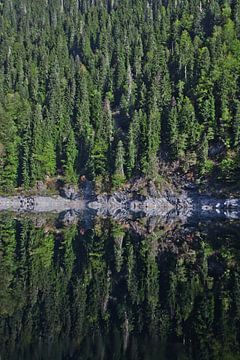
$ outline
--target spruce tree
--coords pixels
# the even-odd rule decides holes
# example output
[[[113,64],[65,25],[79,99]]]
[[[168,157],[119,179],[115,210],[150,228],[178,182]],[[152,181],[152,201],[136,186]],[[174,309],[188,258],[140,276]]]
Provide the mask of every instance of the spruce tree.
[[[237,101],[236,104],[236,108],[233,123],[233,146],[238,148],[239,150],[240,146],[240,101]]]
[[[0,161],[0,187],[5,191],[13,190],[17,186],[18,174],[18,154],[19,138],[17,134],[17,129],[15,124],[12,118],[8,115],[3,107],[0,107],[0,154],[1,152]]]
[[[114,171],[116,145],[120,138],[126,149],[125,170],[128,178],[138,175],[152,176],[157,170],[160,153],[167,161],[186,160],[202,143],[215,143],[220,137],[233,148],[225,156],[226,161],[236,156],[239,141],[238,112],[240,67],[239,0],[229,1],[136,1],[62,1],[55,0],[42,6],[41,2],[32,2],[12,0],[0,2],[0,100],[4,115],[10,119],[9,133],[13,134],[14,143],[8,145],[2,135],[1,142],[1,167],[12,157],[12,186],[30,186],[47,175],[65,174],[68,179],[74,179],[76,174],[84,174],[92,179],[98,176],[108,183]],[[1,174],[0,183],[5,184],[10,177],[9,166]],[[14,156],[7,155],[7,145]],[[1,126],[8,132],[3,118]],[[201,166],[197,158],[196,173]]]
[[[122,185],[124,183],[125,179],[124,165],[125,161],[125,152],[123,144],[121,140],[119,140],[116,151],[115,162],[115,168],[114,173],[112,178],[112,182],[114,187],[118,187]]]
[[[66,182],[71,183],[76,183],[77,181],[76,166],[75,162],[76,162],[78,152],[77,150],[75,138],[74,133],[72,128],[70,128],[69,133],[66,140],[65,139],[64,148],[64,155],[63,164],[64,176],[66,180]]]

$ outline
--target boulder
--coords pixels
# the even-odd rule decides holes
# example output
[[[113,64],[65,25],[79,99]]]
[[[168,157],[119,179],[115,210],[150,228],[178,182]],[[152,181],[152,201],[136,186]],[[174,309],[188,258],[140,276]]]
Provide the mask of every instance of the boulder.
[[[226,153],[226,146],[223,140],[218,140],[220,141],[216,142],[209,147],[209,149],[208,153],[209,157],[214,158],[218,156],[220,156]]]
[[[153,181],[149,181],[148,186],[148,192],[150,196],[150,197],[157,198],[159,195],[158,191]]]
[[[184,190],[191,191],[197,191],[197,187],[198,188],[196,184],[192,182],[186,182],[184,186]]]
[[[42,181],[37,181],[36,183],[36,187],[37,191],[42,192],[42,191],[46,191],[47,187],[47,185]]]
[[[59,222],[63,225],[65,226],[77,224],[78,220],[78,213],[76,211],[72,210],[68,210],[68,211],[61,213],[59,217]]]
[[[224,202],[224,207],[227,208],[240,208],[240,199],[229,199]]]
[[[64,186],[60,189],[60,195],[65,198],[71,200],[76,200],[80,198],[80,195],[79,190],[77,186],[72,184],[68,184]]]

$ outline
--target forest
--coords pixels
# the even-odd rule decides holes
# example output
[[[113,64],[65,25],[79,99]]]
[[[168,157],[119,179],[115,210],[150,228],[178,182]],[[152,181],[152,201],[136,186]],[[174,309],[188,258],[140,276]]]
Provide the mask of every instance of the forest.
[[[190,171],[200,178],[217,173],[219,179],[234,181],[238,178],[240,163],[240,0],[38,0],[0,0],[0,188],[2,192],[21,187],[27,189],[33,187],[37,181],[60,177],[67,183],[78,183],[81,176],[112,187],[119,187],[130,179],[137,176],[155,179],[161,178],[163,164],[176,164],[183,173]],[[223,149],[220,154],[213,150],[219,147]]]
[[[0,214],[0,250],[1,254],[0,271],[0,335],[1,341],[0,354],[2,360],[17,359],[83,359],[113,359],[135,360],[172,359],[193,360],[212,359],[237,360],[240,356],[240,306],[239,225],[231,223],[221,223],[203,224],[198,228],[180,228],[175,223],[172,227],[161,222],[155,232],[139,235],[128,230],[124,226],[109,219],[105,220],[96,219],[92,229],[86,229],[81,221],[77,224],[55,230],[48,217],[45,225],[41,214],[39,221],[25,217],[16,220],[9,214]]]

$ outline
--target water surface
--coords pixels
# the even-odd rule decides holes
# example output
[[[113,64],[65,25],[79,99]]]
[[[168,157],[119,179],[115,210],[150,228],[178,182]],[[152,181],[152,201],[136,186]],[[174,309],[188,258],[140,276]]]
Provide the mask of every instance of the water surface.
[[[0,360],[11,359],[79,359],[83,360],[128,359],[150,359],[240,359],[240,222],[217,219],[205,220],[190,219],[184,224],[175,220],[170,222],[159,219],[142,219],[122,224],[112,220],[96,218],[92,220],[81,218],[73,224],[65,226],[52,215],[38,217],[27,215],[17,217],[8,213],[2,213],[0,220]]]

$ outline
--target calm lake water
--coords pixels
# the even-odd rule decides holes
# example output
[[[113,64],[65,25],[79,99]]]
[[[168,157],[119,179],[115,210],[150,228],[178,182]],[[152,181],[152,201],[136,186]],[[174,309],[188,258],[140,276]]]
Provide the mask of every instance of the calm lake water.
[[[16,219],[12,214],[0,214],[0,359],[79,359],[83,360],[158,359],[170,360],[197,359],[240,359],[240,222],[223,220],[202,221],[192,219],[187,225],[176,221],[167,222],[159,219],[143,220],[121,224],[109,219],[95,219],[91,222],[81,218],[77,223],[65,226],[52,215],[47,217],[22,215]]]

